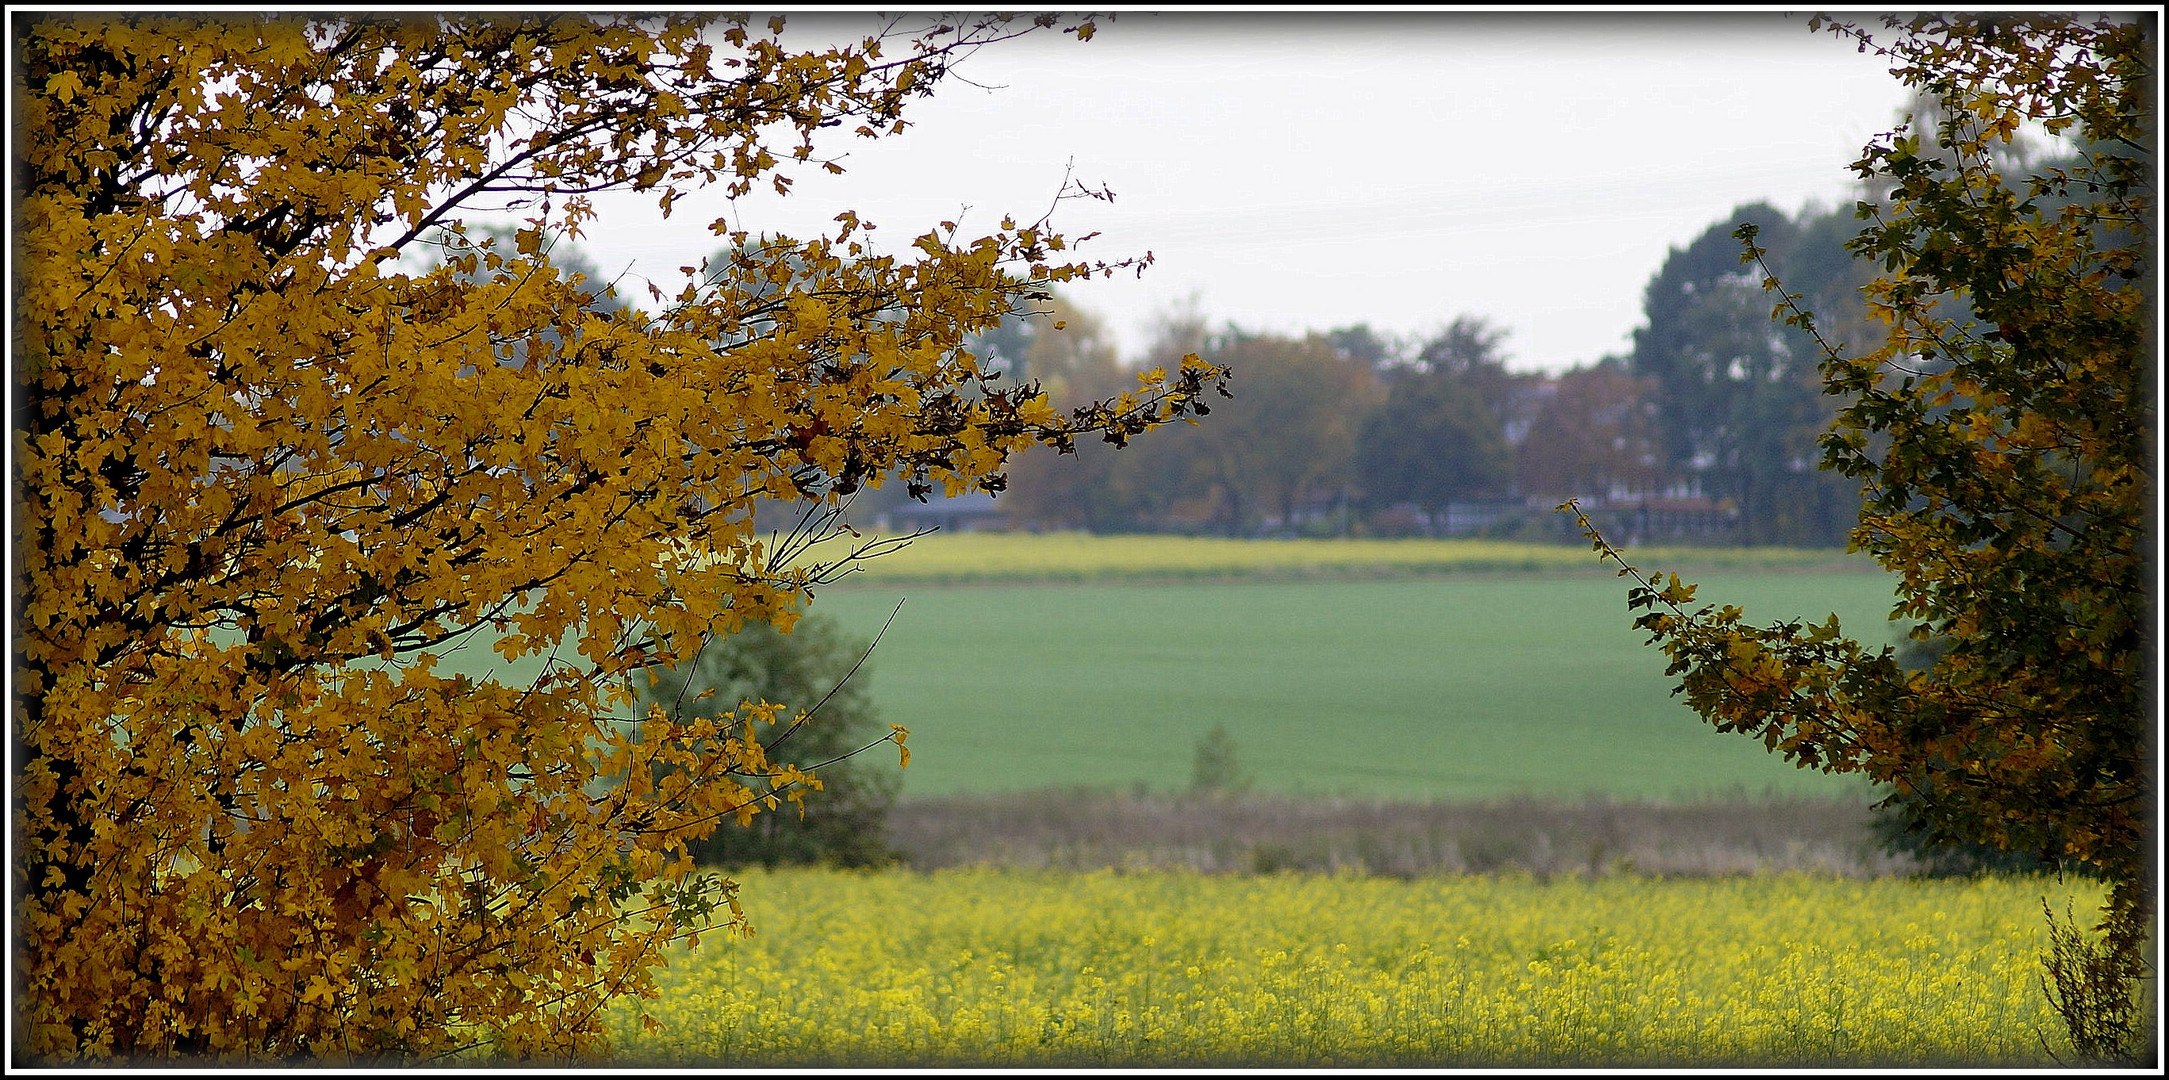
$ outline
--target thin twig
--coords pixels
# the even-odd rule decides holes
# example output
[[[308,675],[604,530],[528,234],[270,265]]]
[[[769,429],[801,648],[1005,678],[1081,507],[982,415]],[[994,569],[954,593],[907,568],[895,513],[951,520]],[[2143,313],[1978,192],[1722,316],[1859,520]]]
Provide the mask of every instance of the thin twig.
[[[881,637],[903,606],[906,598],[900,598],[895,607],[854,664],[811,709],[803,711],[774,741],[764,746],[764,752],[772,752],[808,721],[836,695],[868,659]]]

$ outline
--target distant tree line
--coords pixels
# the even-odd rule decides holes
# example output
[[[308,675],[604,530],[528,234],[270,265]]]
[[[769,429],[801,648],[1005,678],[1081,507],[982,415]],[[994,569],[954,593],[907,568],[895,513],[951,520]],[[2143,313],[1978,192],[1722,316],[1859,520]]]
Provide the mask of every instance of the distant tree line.
[[[1643,317],[1628,351],[1553,374],[1510,370],[1506,331],[1479,316],[1462,315],[1427,337],[1385,337],[1362,323],[1296,337],[1212,325],[1193,305],[1164,313],[1143,356],[1124,360],[1103,322],[1064,294],[1050,293],[968,344],[984,366],[1042,386],[1062,409],[1137,388],[1138,372],[1175,365],[1189,351],[1232,369],[1234,399],[1214,402],[1209,418],[1125,450],[1092,443],[1064,456],[1042,447],[1011,461],[1008,489],[995,501],[1008,527],[1229,535],[1460,535],[1576,539],[1551,507],[1575,496],[1608,534],[1625,539],[1840,547],[1861,508],[1856,484],[1818,469],[1818,441],[1843,403],[1822,393],[1811,344],[1800,330],[1772,321],[1760,274],[1741,264],[1732,231],[1745,221],[1757,225],[1779,275],[1827,316],[1830,332],[1863,343],[1872,330],[1858,293],[1874,270],[1843,248],[1859,226],[1851,207],[1786,214],[1761,202],[1738,207],[1668,256],[1644,290]],[[862,491],[852,517],[871,522],[909,502],[902,484]],[[568,243],[555,257],[600,289],[604,275]],[[710,256],[707,267],[724,267],[736,253],[726,247]],[[613,294],[597,291],[598,306],[623,306]]]
[[[1758,224],[1786,283],[1835,315],[1839,332],[1869,333],[1858,291],[1869,274],[1842,247],[1858,226],[1850,209],[1789,216],[1758,202],[1738,208],[1669,256],[1644,291],[1644,316],[1630,351],[1553,375],[1509,370],[1505,331],[1477,316],[1460,316],[1432,335],[1412,340],[1384,337],[1362,324],[1296,337],[1251,332],[1230,324],[1213,331],[1193,309],[1165,315],[1141,363],[1124,364],[1100,321],[1062,296],[1049,297],[1037,318],[1017,318],[977,342],[983,360],[1045,387],[1061,404],[1121,393],[1140,370],[1170,364],[1189,351],[1232,368],[1234,396],[1198,425],[1116,455],[1110,447],[1080,446],[1075,456],[1037,452],[1016,463],[1000,503],[1011,526],[1115,532],[1188,532],[1227,535],[1562,535],[1550,508],[1569,495],[1612,515],[1619,533],[1636,538],[1814,546],[1841,546],[1860,509],[1856,484],[1818,470],[1818,442],[1840,404],[1822,394],[1811,344],[1797,330],[1772,322],[1759,275],[1742,266],[1732,232],[1742,221]]]
[[[1295,337],[1212,323],[1192,305],[1164,313],[1143,356],[1123,358],[1103,322],[1066,295],[1052,291],[966,344],[983,366],[1043,387],[1061,409],[1136,389],[1140,372],[1174,367],[1186,352],[1232,368],[1233,400],[1211,402],[1211,416],[1121,452],[1094,442],[1062,456],[1043,446],[1011,460],[1007,488],[991,505],[1007,528],[1232,535],[1458,535],[1579,540],[1552,507],[1572,496],[1614,540],[1842,546],[1862,507],[1857,483],[1820,468],[1820,439],[1846,401],[1823,392],[1814,345],[1800,329],[1773,319],[1759,271],[1742,263],[1735,228],[1755,224],[1771,269],[1816,312],[1834,345],[1868,351],[1883,331],[1869,318],[1860,292],[1878,268],[1846,250],[1860,223],[1851,203],[1789,215],[1762,201],[1737,207],[1668,255],[1647,285],[1630,349],[1555,373],[1510,370],[1505,330],[1476,315],[1461,315],[1428,336],[1388,337],[1361,323]],[[862,489],[851,517],[874,525],[911,502],[903,483]],[[585,273],[600,307],[622,306],[592,263],[566,243],[554,261]],[[724,247],[702,263],[703,277],[718,273],[744,252]],[[1937,104],[1922,98],[1912,110],[1933,116]],[[1877,206],[1887,193],[1857,193]],[[787,508],[761,505],[764,520]]]

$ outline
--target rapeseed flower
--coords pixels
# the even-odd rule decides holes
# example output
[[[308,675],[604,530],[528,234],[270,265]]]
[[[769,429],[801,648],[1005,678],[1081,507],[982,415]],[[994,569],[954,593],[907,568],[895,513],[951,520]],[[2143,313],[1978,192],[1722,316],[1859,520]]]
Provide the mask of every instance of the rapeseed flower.
[[[675,953],[656,1000],[618,1002],[610,1020],[626,1062],[738,1066],[1641,1066],[1696,1065],[1852,1067],[2053,1065],[2064,1034],[2038,986],[2041,897],[2097,905],[2098,886],[2039,878],[1850,881],[1799,876],[1667,880],[1480,877],[1401,880],[1347,876],[1207,877],[1193,874],[964,869],[925,874],[798,869],[739,874],[758,933]],[[642,1011],[660,1026],[643,1032]]]

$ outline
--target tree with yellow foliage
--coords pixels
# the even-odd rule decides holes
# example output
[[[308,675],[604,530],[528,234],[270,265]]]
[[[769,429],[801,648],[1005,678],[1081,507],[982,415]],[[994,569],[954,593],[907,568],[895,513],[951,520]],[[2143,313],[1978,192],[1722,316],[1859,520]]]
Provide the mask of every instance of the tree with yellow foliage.
[[[601,1052],[604,1001],[648,994],[665,944],[744,923],[732,883],[693,875],[686,844],[819,784],[763,752],[779,706],[755,701],[710,717],[632,716],[631,678],[752,621],[788,627],[814,586],[851,564],[793,561],[857,489],[898,481],[918,492],[999,489],[1006,457],[1023,447],[1096,435],[1115,443],[1189,413],[1223,373],[1193,359],[1121,396],[1059,413],[1030,386],[994,385],[960,343],[1042,288],[1133,264],[1071,262],[1045,221],[963,241],[952,224],[889,253],[850,211],[830,236],[756,238],[714,225],[739,256],[685,285],[662,314],[607,309],[550,263],[550,244],[593,223],[597,191],[645,192],[666,213],[693,188],[788,190],[790,166],[841,168],[815,151],[818,131],[878,138],[903,131],[902,110],[973,48],[1057,21],[984,17],[882,30],[835,48],[796,52],[742,17],[469,16],[32,16],[15,39],[18,221],[14,914],[20,1059],[424,1060],[471,1050],[527,1060]],[[511,246],[452,244],[431,272],[400,270],[469,213],[526,213]],[[515,684],[439,671],[435,661],[459,647],[549,661],[541,677]],[[813,526],[767,547],[753,533],[749,505],[761,497],[809,504]]]
[[[1692,608],[1694,585],[1642,574],[1629,599],[1691,706],[1722,730],[1751,734],[1802,767],[1864,773],[1894,791],[1891,800],[1930,841],[1975,843],[2088,870],[2110,883],[2109,899],[2091,939],[2058,924],[2044,982],[2082,1060],[2129,1062],[2153,1057],[2143,1016],[2156,897],[2152,856],[2157,785],[2148,706],[2159,644],[2147,594],[2156,567],[2155,340],[2153,42],[2143,17],[2000,14],[1887,20],[1887,44],[1850,22],[1815,22],[1891,59],[1895,73],[1941,106],[1933,124],[1902,126],[1870,143],[1854,169],[1879,188],[1849,249],[1884,271],[1865,293],[1886,335],[1862,354],[1826,340],[1809,311],[1769,273],[1752,224],[1735,233],[1780,298],[1774,314],[1820,344],[1824,389],[1845,402],[1823,443],[1824,467],[1861,481],[1866,502],[1851,542],[1901,578],[1892,618],[1912,621],[1914,638],[1948,643],[1926,670],[1908,670],[1888,646],[1872,651],[1828,622],[1749,626],[1736,606]],[[2063,145],[2028,168],[2011,149],[2034,125]],[[1621,556],[1590,528],[1598,550]]]

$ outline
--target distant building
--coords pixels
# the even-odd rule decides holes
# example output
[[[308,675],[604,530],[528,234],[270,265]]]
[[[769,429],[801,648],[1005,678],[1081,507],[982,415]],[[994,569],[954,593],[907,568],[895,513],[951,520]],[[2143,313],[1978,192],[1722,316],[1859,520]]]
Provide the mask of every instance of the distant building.
[[[1729,543],[1737,538],[1742,513],[1731,499],[1711,499],[1696,488],[1675,487],[1662,492],[1630,492],[1617,487],[1602,497],[1578,496],[1581,510],[1607,538],[1622,547],[1653,542]],[[1577,539],[1581,538],[1570,515],[1559,515],[1563,530]],[[1552,504],[1564,500],[1548,499]]]
[[[900,531],[936,528],[950,532],[1005,531],[1010,527],[1007,512],[992,494],[975,491],[952,497],[933,496],[926,502],[907,501],[886,511],[876,523],[878,529]]]
[[[1430,518],[1434,536],[1463,537],[1478,535],[1496,526],[1503,520],[1519,516],[1525,508],[1521,502],[1507,500],[1449,501],[1439,513]]]

